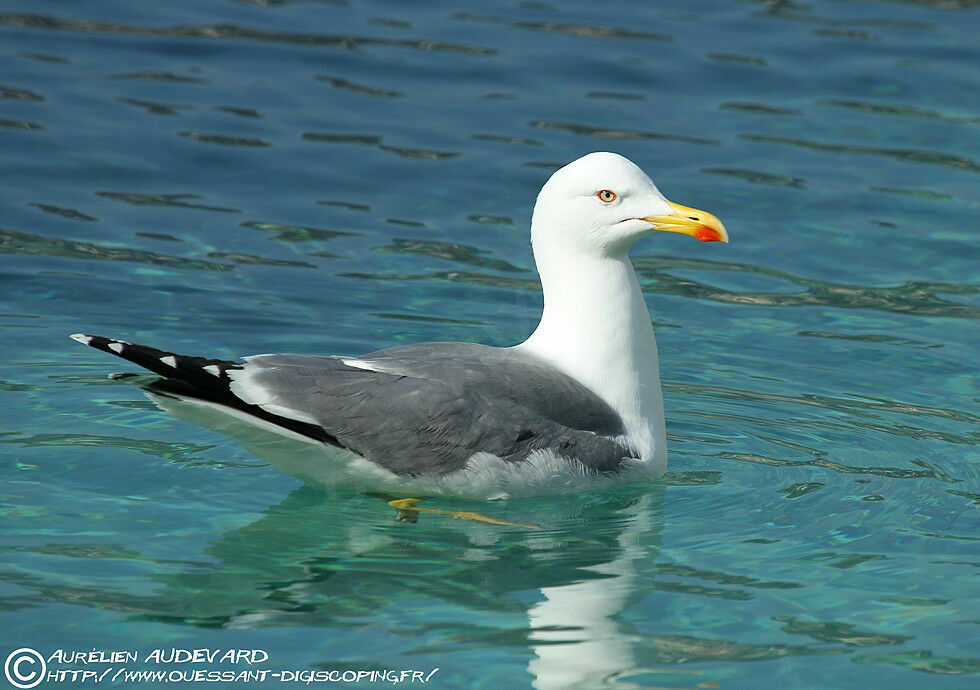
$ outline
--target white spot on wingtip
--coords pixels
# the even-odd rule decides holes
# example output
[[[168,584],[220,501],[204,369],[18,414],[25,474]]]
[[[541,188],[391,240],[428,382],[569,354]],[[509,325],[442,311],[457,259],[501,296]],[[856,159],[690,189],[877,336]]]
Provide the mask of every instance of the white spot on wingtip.
[[[81,343],[87,345],[92,341],[92,337],[86,335],[81,333],[70,334],[69,338]]]
[[[216,365],[208,365],[204,367],[203,366],[203,370],[213,375],[213,376],[220,377],[220,368]]]
[[[109,343],[107,347],[114,352],[119,353],[123,350],[123,343],[113,342]]]
[[[167,356],[159,358],[161,362],[173,368],[176,368],[177,364],[174,356]]]

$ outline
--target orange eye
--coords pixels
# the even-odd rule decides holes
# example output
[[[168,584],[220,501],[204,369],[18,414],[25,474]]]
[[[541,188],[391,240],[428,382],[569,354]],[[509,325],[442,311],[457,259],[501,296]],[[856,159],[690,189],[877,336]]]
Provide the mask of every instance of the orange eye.
[[[607,189],[599,191],[596,195],[599,199],[605,203],[610,203],[614,201],[618,198],[617,194],[610,190]]]

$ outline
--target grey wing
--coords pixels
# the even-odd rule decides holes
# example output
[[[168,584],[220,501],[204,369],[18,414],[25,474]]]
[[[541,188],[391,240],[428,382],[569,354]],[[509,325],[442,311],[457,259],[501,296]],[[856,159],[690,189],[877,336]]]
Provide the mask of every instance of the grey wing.
[[[564,426],[610,436],[622,435],[623,431],[622,420],[605,402],[580,383],[529,353],[512,348],[498,348],[477,344],[453,342],[433,342],[394,347],[357,357],[355,361],[364,363],[375,370],[408,375],[429,380],[461,382],[494,398],[506,398]]]
[[[512,463],[524,459],[535,450],[552,449],[563,458],[577,460],[597,472],[616,471],[623,460],[633,455],[629,449],[609,436],[568,426],[518,401],[461,378],[435,379],[347,366],[341,358],[291,355],[264,355],[247,358],[243,370],[233,373],[231,389],[238,397],[269,412],[320,426],[344,447],[396,473],[412,475],[430,473],[442,474],[463,468],[474,453],[490,453]]]

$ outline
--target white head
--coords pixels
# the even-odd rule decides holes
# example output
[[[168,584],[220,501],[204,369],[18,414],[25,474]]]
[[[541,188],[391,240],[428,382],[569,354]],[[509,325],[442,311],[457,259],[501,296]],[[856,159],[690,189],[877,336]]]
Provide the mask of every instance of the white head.
[[[532,241],[536,254],[561,247],[563,252],[580,251],[593,255],[620,257],[625,255],[636,240],[656,230],[685,233],[704,241],[728,241],[728,235],[721,221],[711,214],[668,202],[647,175],[631,161],[615,153],[595,152],[579,158],[555,172],[539,192],[532,219]]]
[[[615,153],[590,153],[555,172],[542,189],[535,205],[531,230],[535,259],[541,280],[545,305],[540,323],[529,339],[518,347],[535,354],[588,387],[611,406],[623,419],[626,440],[660,473],[666,465],[666,437],[656,344],[648,309],[638,280],[626,253],[637,239],[658,230],[687,234],[704,241],[727,241],[726,229],[714,215],[668,202],[647,175],[629,160]]]

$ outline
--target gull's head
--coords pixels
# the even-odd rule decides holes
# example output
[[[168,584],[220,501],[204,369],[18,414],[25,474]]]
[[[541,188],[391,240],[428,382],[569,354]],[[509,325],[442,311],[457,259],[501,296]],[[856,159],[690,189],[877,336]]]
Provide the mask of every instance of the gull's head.
[[[648,176],[634,163],[616,153],[596,152],[582,157],[556,171],[543,187],[537,198],[532,221],[532,239],[536,251],[545,245],[609,256],[625,255],[636,240],[655,231],[663,231],[686,234],[703,241],[728,241],[728,234],[720,220],[710,213],[672,203],[663,196]]]

